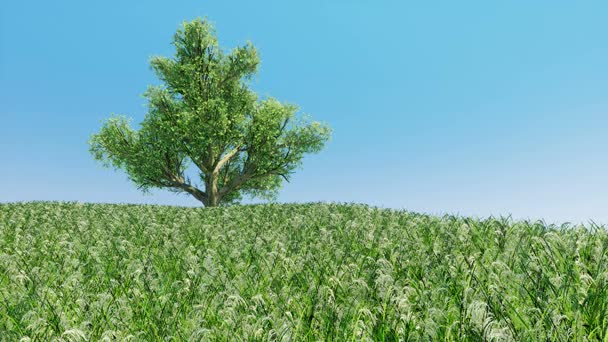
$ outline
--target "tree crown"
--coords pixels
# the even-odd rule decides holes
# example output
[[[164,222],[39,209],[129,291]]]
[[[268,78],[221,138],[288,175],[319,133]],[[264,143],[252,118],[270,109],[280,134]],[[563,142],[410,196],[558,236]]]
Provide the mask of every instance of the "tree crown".
[[[241,200],[243,194],[273,198],[282,184],[300,166],[304,154],[319,152],[330,137],[331,130],[328,126],[297,115],[298,107],[282,103],[273,98],[261,99],[249,88],[249,80],[257,73],[260,62],[257,51],[250,42],[227,53],[219,48],[214,28],[205,20],[198,19],[183,24],[174,37],[175,54],[173,58],[154,57],[150,65],[164,86],[150,86],[144,94],[148,102],[148,110],[139,130],[134,130],[125,116],[114,116],[105,121],[99,133],[91,135],[90,150],[94,157],[105,165],[124,170],[135,184],[144,191],[154,188],[166,188],[173,191],[189,193],[209,207]],[[198,169],[199,183],[186,176],[186,171],[192,164]]]

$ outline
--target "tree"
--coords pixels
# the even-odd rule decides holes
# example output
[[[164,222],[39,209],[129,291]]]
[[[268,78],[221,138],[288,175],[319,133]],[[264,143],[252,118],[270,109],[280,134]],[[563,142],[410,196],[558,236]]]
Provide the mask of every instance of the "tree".
[[[205,20],[198,19],[183,24],[174,36],[173,44],[176,50],[174,58],[156,57],[151,58],[151,66],[164,86],[150,86],[144,95],[148,102],[148,111],[138,131],[131,128],[129,119],[123,116],[113,116],[105,121],[99,133],[93,134],[89,142],[91,154],[105,166],[124,170],[132,182],[145,192],[153,188],[162,188],[189,194],[209,207],[238,202],[244,195],[273,198],[281,186],[300,165],[304,154],[319,152],[330,137],[330,128],[326,125],[296,116],[297,106],[282,103],[272,98],[260,99],[249,87],[249,80],[257,73],[260,62],[256,49],[250,42],[227,53],[220,49],[213,27]],[[192,182],[185,172],[192,166],[198,169],[199,183]]]

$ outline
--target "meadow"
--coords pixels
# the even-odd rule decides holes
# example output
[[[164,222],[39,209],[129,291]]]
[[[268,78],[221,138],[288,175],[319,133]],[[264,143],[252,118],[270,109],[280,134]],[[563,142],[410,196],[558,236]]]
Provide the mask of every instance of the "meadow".
[[[273,204],[207,208],[188,208],[167,206],[33,202],[0,205],[0,341],[100,340],[339,341],[440,341],[471,341],[608,340],[608,234],[603,226],[548,225],[541,222],[523,222],[502,218],[476,219],[452,216],[439,217],[352,204]]]

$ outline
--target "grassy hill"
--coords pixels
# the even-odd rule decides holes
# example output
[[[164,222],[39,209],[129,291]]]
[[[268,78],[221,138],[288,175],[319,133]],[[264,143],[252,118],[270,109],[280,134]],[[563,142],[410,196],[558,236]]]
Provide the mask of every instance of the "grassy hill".
[[[477,220],[450,216],[436,217],[357,205],[320,204],[240,206],[208,209],[154,206],[34,202],[0,205],[0,339],[15,340],[25,336],[37,341],[60,337],[66,340],[96,340],[100,339],[175,340],[480,340],[608,340],[608,234],[604,228],[556,226],[499,219]]]

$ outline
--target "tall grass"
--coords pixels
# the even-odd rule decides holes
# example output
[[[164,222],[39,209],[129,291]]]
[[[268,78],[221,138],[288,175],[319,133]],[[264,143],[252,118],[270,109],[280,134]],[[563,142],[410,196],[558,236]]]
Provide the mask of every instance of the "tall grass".
[[[149,206],[35,202],[0,205],[0,339],[5,340],[239,340],[326,340],[331,341],[392,340],[498,340],[608,341],[608,234],[603,227],[548,226],[540,222],[512,222],[506,219],[476,220],[451,216],[437,217],[357,205],[320,204],[240,206],[208,209]]]

